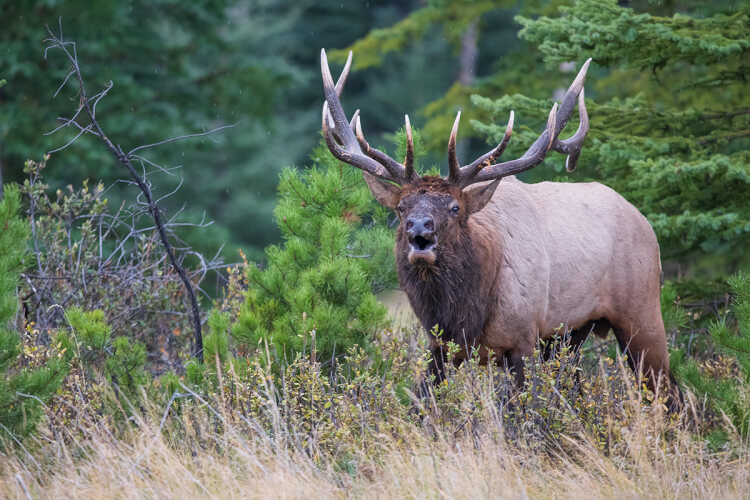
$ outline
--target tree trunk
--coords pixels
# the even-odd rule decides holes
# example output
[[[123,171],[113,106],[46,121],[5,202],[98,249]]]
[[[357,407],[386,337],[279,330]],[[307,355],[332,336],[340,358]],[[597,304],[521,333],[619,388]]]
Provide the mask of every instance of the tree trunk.
[[[474,82],[476,73],[478,50],[478,21],[474,20],[468,25],[461,38],[461,50],[459,58],[459,69],[458,82],[465,87],[471,86]],[[457,145],[457,154],[459,158],[465,158],[468,147],[468,140],[458,140]]]
[[[462,85],[467,86],[473,84],[475,78],[478,50],[477,42],[478,38],[478,33],[477,20],[473,20],[467,27],[461,38],[461,51],[459,59],[459,75],[458,80]]]

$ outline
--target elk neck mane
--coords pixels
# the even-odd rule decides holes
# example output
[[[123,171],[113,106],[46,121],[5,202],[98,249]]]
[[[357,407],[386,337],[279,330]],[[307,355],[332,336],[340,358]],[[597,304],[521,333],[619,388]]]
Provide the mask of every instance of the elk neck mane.
[[[495,303],[495,298],[492,291],[496,284],[493,262],[501,262],[500,247],[490,252],[490,246],[472,226],[470,218],[461,228],[460,237],[451,242],[442,242],[438,259],[433,266],[425,267],[412,265],[406,256],[408,243],[402,227],[398,229],[396,251],[399,280],[415,313],[424,326],[429,329],[437,325],[443,332],[442,340],[452,341],[461,346],[474,344],[481,333],[486,320]]]

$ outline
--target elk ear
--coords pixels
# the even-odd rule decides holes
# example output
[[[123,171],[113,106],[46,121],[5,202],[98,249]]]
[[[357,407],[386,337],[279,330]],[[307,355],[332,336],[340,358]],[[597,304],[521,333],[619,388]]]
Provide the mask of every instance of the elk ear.
[[[489,184],[483,185],[476,185],[465,188],[463,192],[466,202],[466,212],[470,215],[483,209],[491,199],[498,185],[502,178],[499,178]]]
[[[377,201],[382,205],[393,210],[395,210],[398,204],[400,187],[394,184],[384,181],[373,175],[363,171],[364,178],[370,190]]]

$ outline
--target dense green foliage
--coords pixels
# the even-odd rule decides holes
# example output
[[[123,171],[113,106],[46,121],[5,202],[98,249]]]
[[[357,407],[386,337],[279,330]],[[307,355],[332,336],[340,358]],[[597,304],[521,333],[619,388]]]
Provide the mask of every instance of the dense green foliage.
[[[45,367],[29,369],[19,362],[21,353],[19,336],[15,328],[11,324],[16,321],[19,302],[17,292],[27,250],[26,245],[29,233],[29,226],[18,214],[20,207],[20,195],[17,187],[13,185],[5,185],[0,203],[0,441],[4,441],[11,437],[24,437],[34,430],[43,413],[42,406],[57,390],[65,373],[65,365],[61,359],[51,359]]]
[[[373,294],[395,284],[395,267],[392,254],[393,236],[387,225],[388,212],[376,205],[359,172],[333,158],[324,145],[315,150],[313,166],[303,172],[289,168],[283,172],[279,188],[280,199],[275,214],[285,243],[266,249],[266,267],[250,264],[247,275],[249,288],[237,322],[232,328],[232,336],[243,344],[257,348],[264,339],[276,350],[278,356],[315,348],[320,359],[328,360],[336,353],[341,354],[354,345],[367,345],[375,332],[385,324],[385,310]]]
[[[230,0],[203,0],[186,4],[174,0],[88,3],[74,0],[54,1],[6,2],[1,13],[6,22],[0,35],[6,57],[1,72],[8,83],[0,92],[0,160],[6,180],[19,181],[25,159],[39,160],[42,154],[66,144],[77,132],[70,127],[52,136],[42,135],[58,126],[57,117],[71,115],[78,90],[73,79],[52,98],[68,71],[68,64],[56,50],[44,54],[45,23],[57,32],[60,17],[66,41],[77,41],[77,53],[90,96],[100,92],[109,80],[115,86],[98,106],[100,123],[111,137],[126,149],[180,135],[199,132],[242,120],[245,126],[212,137],[178,143],[144,152],[147,159],[171,168],[183,166],[176,176],[162,175],[157,183],[159,197],[173,190],[182,175],[186,180],[179,197],[169,204],[173,208],[192,198],[204,202],[190,205],[185,216],[195,221],[205,209],[225,222],[210,230],[210,238],[195,238],[202,249],[217,247],[230,236],[226,229],[241,227],[240,214],[250,212],[271,218],[273,181],[267,184],[262,170],[237,169],[237,163],[257,154],[282,91],[295,77],[279,58],[259,49],[258,37],[270,37],[276,28],[265,16],[249,18],[247,23],[232,27],[233,10],[243,8]],[[91,177],[109,184],[128,175],[92,137],[83,137],[73,146],[56,155],[56,168],[47,179],[55,188]],[[229,185],[239,191],[218,209],[218,200]],[[247,228],[246,238],[264,240],[264,228]],[[266,185],[265,197],[257,197],[254,192]],[[111,195],[129,198],[116,190]]]
[[[45,23],[56,32],[61,17],[64,39],[77,42],[77,51],[90,96],[102,90],[109,80],[115,85],[97,107],[102,128],[124,149],[239,122],[236,126],[211,136],[172,143],[142,151],[145,158],[172,170],[167,175],[144,161],[144,167],[150,171],[157,198],[171,192],[183,180],[181,189],[161,203],[169,215],[182,208],[181,220],[199,221],[204,213],[216,223],[197,232],[185,227],[180,235],[195,248],[209,254],[224,246],[231,258],[240,244],[252,259],[262,259],[264,246],[281,238],[273,219],[277,179],[283,167],[304,163],[319,138],[322,91],[317,61],[320,47],[341,47],[376,26],[391,23],[407,14],[414,2],[255,0],[202,0],[186,3],[173,0],[89,3],[78,0],[3,2],[0,17],[7,21],[0,32],[0,77],[7,85],[0,84],[0,180],[21,182],[24,162],[28,159],[39,161],[44,153],[66,144],[78,132],[70,126],[51,136],[42,135],[59,125],[57,117],[71,115],[78,95],[72,80],[53,98],[69,67],[59,51],[50,51],[45,61]],[[446,45],[438,37],[406,60],[393,61],[366,76],[353,75],[347,90],[347,101],[364,110],[371,140],[400,126],[402,109],[410,102],[425,104],[442,93],[452,70],[452,59],[438,60]],[[92,137],[83,137],[70,147],[54,155],[53,166],[45,175],[54,190],[90,178],[108,185],[129,175]],[[132,187],[118,184],[108,192],[113,206],[133,197]],[[392,74],[403,75],[413,88],[404,92],[404,81],[390,78]]]
[[[146,370],[146,349],[143,343],[131,340],[125,336],[113,337],[111,328],[106,321],[102,310],[85,311],[73,306],[66,311],[66,317],[72,329],[71,336],[62,333],[55,338],[65,348],[66,358],[70,361],[77,357],[83,372],[93,380],[104,380],[113,386],[122,408],[128,409],[142,396],[137,392],[151,381],[151,376]]]
[[[750,433],[750,276],[743,271],[729,278],[729,285],[734,296],[732,302],[732,316],[725,315],[711,322],[709,329],[711,338],[720,351],[728,356],[734,366],[726,376],[718,377],[702,368],[695,362],[681,359],[676,362],[676,372],[699,394],[706,394],[712,407],[722,416],[726,416],[736,432],[745,440]],[[721,429],[716,429],[713,436],[714,441],[721,443],[726,440],[726,433]]]

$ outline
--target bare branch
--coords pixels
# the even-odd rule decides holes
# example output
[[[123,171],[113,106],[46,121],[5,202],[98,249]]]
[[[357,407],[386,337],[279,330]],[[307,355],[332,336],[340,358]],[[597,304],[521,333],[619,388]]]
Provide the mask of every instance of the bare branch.
[[[91,125],[86,126],[88,127],[82,128],[80,129],[79,133],[75,136],[67,143],[63,146],[47,152],[47,154],[50,154],[61,151],[61,150],[65,149],[78,139],[80,136],[87,132],[91,130]]]
[[[50,44],[45,50],[45,59],[50,48],[60,49],[68,59],[72,68],[55,94],[55,97],[73,75],[77,80],[81,105],[71,119],[61,119],[64,123],[48,134],[56,132],[65,126],[75,125],[80,132],[64,146],[53,151],[54,152],[64,149],[74,142],[82,135],[88,132],[98,136],[116,159],[127,168],[133,181],[141,190],[136,198],[137,202],[147,206],[147,211],[154,221],[155,227],[171,265],[182,281],[192,309],[191,317],[194,329],[195,355],[199,360],[203,360],[200,311],[193,286],[185,270],[175,254],[175,247],[169,242],[169,232],[162,219],[162,214],[158,203],[175,192],[174,191],[154,201],[150,183],[147,181],[144,162],[166,171],[156,164],[133,154],[138,151],[176,141],[189,138],[207,136],[224,129],[236,126],[237,123],[218,127],[209,131],[166,139],[155,143],[135,147],[125,154],[120,146],[116,146],[104,132],[96,118],[96,106],[114,85],[110,80],[103,91],[92,97],[88,97],[78,62],[75,42],[67,42],[63,40],[62,22],[59,18],[59,35],[55,35],[47,25],[49,38],[44,41]],[[76,120],[83,109],[92,122],[83,128]],[[107,260],[107,262],[119,253],[118,262],[122,255],[122,243],[113,252]],[[139,159],[144,174],[139,174],[133,164],[132,159]],[[133,223],[130,234],[138,233]],[[175,225],[172,219],[167,224]],[[204,264],[204,270],[208,267]]]
[[[127,157],[131,157],[134,152],[140,150],[165,144],[185,139],[197,137],[208,136],[214,133],[219,131],[237,126],[241,122],[239,121],[235,123],[218,127],[206,132],[191,134],[184,135],[167,139],[156,143],[139,146],[131,150],[127,153]]]
[[[74,75],[75,73],[74,71],[70,71],[58,88],[53,95],[53,98],[56,98],[59,93],[66,84],[70,78],[70,77]]]

